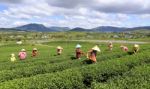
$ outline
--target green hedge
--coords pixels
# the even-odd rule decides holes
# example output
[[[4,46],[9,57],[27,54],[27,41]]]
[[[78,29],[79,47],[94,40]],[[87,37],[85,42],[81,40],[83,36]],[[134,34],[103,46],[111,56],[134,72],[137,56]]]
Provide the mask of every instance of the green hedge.
[[[129,72],[126,72],[123,76],[115,78],[111,80],[107,83],[103,84],[104,83],[98,83],[94,84],[94,85],[93,89],[150,89],[150,64],[146,65],[138,66],[133,69]]]
[[[0,89],[39,89],[47,88],[50,89],[83,89],[89,87],[93,81],[104,83],[110,79],[114,77],[119,76],[128,71],[133,69],[136,65],[137,66],[148,63],[150,61],[150,57],[148,53],[149,50],[145,51],[136,55],[130,55],[123,58],[119,58],[116,60],[110,60],[103,62],[97,63],[92,65],[86,66],[79,68],[73,68],[68,70],[64,70],[63,72],[52,73],[48,74],[43,74],[28,78],[16,79],[11,81],[0,83]]]
[[[79,67],[87,65],[87,64],[82,61],[84,60],[72,60],[68,61],[59,63],[51,64],[40,64],[39,62],[39,65],[32,66],[28,65],[28,66],[21,68],[23,67],[12,69],[14,70],[6,70],[0,71],[0,82],[4,82],[5,81],[14,79],[18,78],[29,77],[34,75],[47,73],[56,72],[71,68],[75,67]],[[119,53],[114,53],[101,56],[98,58],[98,62],[99,62],[112,59],[117,58],[123,57],[124,56],[128,54],[124,53],[121,53],[117,52]]]
[[[58,63],[65,61],[70,60],[70,58],[71,56],[64,57],[64,55],[59,55],[61,56],[53,56],[49,58],[45,59],[43,58],[39,59],[41,58],[36,58],[31,60],[17,61],[15,63],[9,62],[11,61],[7,62],[4,62],[0,63],[0,71],[5,70],[10,70],[20,67],[25,67],[38,65],[42,64],[40,65],[45,65],[51,63],[51,64]],[[122,51],[117,51],[116,53],[116,51],[112,53],[112,52],[110,52],[106,51],[104,53],[100,53],[99,55],[98,53],[98,57],[102,57],[100,56],[104,57],[102,58],[106,57],[105,60],[108,56],[108,59],[110,57],[109,54],[111,55],[112,54],[114,55],[119,53],[120,52]]]
[[[36,61],[32,62],[27,62],[23,60],[24,61],[17,62],[15,63],[11,62],[4,64],[6,63],[1,64],[0,67],[0,71],[6,70],[10,70],[22,67],[26,67],[38,65],[42,65],[51,64],[63,62],[65,60],[63,60],[59,58],[60,59],[55,58],[51,58],[53,59],[52,61],[50,57],[49,59],[41,59],[43,60],[34,59],[32,59]]]

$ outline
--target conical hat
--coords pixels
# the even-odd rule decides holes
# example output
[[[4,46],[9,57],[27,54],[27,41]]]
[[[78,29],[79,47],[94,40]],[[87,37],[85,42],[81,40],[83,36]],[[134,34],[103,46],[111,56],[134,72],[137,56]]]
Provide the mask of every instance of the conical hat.
[[[37,50],[37,48],[33,48],[33,50]]]
[[[134,47],[139,47],[139,45],[135,44],[134,43]]]
[[[13,53],[10,55],[13,57],[16,55]]]
[[[27,51],[25,49],[21,49],[22,52]]]
[[[119,47],[123,48],[121,47],[126,47],[122,45]]]
[[[100,52],[100,49],[97,45],[92,48],[92,49],[97,51]]]
[[[57,46],[57,49],[64,49],[60,46]]]
[[[76,48],[81,48],[82,47],[79,43],[78,45],[77,43]]]

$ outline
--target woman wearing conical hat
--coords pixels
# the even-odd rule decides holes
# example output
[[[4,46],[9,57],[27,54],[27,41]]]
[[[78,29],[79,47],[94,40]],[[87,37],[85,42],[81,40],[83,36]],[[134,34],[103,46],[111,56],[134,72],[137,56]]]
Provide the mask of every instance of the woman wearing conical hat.
[[[32,53],[32,57],[34,57],[38,55],[38,51],[37,48],[33,48]]]
[[[98,46],[97,45],[95,46],[89,51],[88,50],[87,57],[87,58],[95,63],[96,62],[97,62],[96,58],[97,54],[97,52],[100,52],[100,50]]]
[[[75,49],[76,55],[76,59],[80,59],[83,54],[84,54],[81,49],[82,46],[79,44],[76,45],[76,51]]]
[[[17,61],[16,60],[15,55],[16,54],[12,53],[10,58],[11,62]]]
[[[61,55],[63,50],[64,49],[60,46],[57,46],[57,55]]]
[[[25,49],[21,49],[21,50],[18,55],[19,59],[21,60],[25,60],[27,55],[26,50]]]
[[[128,47],[123,45],[120,46],[120,47],[122,51],[128,52]]]
[[[133,53],[137,53],[139,50],[139,45],[138,44],[134,44],[133,49]]]
[[[112,42],[109,42],[108,47],[111,52],[113,47],[113,46]]]

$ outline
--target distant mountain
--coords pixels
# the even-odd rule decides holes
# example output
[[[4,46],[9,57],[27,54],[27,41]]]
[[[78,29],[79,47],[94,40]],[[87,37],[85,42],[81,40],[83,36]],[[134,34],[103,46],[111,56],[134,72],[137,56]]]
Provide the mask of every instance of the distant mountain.
[[[71,29],[68,27],[50,27],[48,28],[57,32],[65,31],[69,31]]]
[[[72,31],[83,32],[90,32],[92,30],[90,29],[86,29],[78,27],[74,28],[68,31]]]
[[[92,30],[96,32],[122,32],[126,30],[128,28],[118,27],[106,26],[101,26],[99,27],[93,28]]]
[[[20,30],[27,30],[27,31],[39,31],[40,32],[41,31],[41,32],[52,31],[48,28],[41,24],[27,24],[27,25],[23,25],[23,26],[15,27],[16,29],[20,29]],[[53,30],[52,30],[53,31]]]
[[[139,27],[135,27],[126,29],[126,31],[130,31],[141,30],[150,30],[150,26],[143,26]]]
[[[134,28],[121,27],[105,26],[101,26],[94,28],[90,29],[86,29],[84,28],[78,27],[71,29],[68,27],[53,27],[55,26],[51,27],[47,27],[42,24],[38,24],[32,23],[33,24],[28,24],[21,26],[13,28],[0,28],[0,31],[28,31],[43,32],[59,32],[70,31],[85,32],[121,32],[134,31],[138,30],[139,31],[145,30],[150,31],[150,26],[132,27]]]
[[[31,31],[44,32],[53,32],[66,31],[71,30],[67,27],[47,27],[41,24],[26,24],[28,25],[18,26],[20,27],[15,27],[15,29],[26,30],[27,31]]]
[[[102,26],[98,27],[90,29],[78,28],[80,27],[76,28],[75,28],[69,31],[85,32],[125,32],[130,31],[143,30],[149,30],[150,32],[150,26],[136,27],[130,28],[120,27],[106,26]]]
[[[126,30],[127,28],[114,27],[110,26],[102,26],[98,27],[90,29],[78,28],[80,27],[76,28],[75,28],[69,31],[73,31],[84,32],[121,32]]]
[[[18,31],[22,32],[26,32],[27,31],[23,30],[12,28],[0,28],[1,33],[2,32],[7,32],[5,31],[10,32]]]

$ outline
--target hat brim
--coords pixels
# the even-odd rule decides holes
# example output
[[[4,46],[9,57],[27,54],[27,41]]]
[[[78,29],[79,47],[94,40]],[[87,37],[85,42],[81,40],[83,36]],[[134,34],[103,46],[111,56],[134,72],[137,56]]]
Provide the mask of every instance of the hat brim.
[[[76,46],[76,48],[81,48],[81,46]]]
[[[97,51],[100,52],[100,48],[98,46],[94,46],[92,49]]]
[[[57,47],[57,49],[63,49],[61,47]]]
[[[82,46],[78,44],[77,43],[76,48],[81,48]]]

